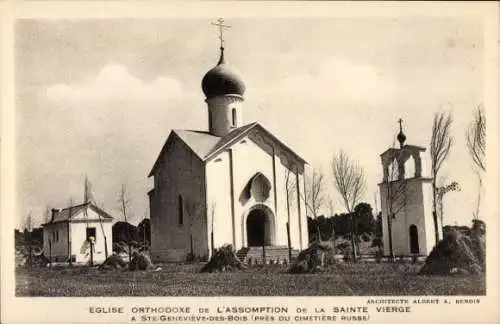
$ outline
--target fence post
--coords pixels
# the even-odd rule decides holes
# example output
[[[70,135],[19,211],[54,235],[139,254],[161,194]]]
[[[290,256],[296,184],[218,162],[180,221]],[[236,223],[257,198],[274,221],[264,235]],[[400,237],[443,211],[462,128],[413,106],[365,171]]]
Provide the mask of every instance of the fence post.
[[[49,266],[51,269],[52,265],[52,256],[51,249],[52,243],[51,245],[51,241],[50,238],[48,242],[49,244]]]

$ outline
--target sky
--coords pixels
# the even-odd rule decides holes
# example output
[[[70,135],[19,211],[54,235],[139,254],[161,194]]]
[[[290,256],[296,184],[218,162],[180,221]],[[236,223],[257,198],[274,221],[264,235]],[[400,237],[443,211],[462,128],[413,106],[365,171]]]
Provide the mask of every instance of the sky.
[[[325,172],[327,191],[336,212],[343,212],[344,208],[332,185],[331,159],[340,148],[362,166],[366,174],[367,188],[362,200],[379,207],[378,186],[382,178],[380,154],[393,145],[399,128],[397,120],[402,117],[408,144],[429,147],[434,112],[452,112],[454,120],[451,133],[455,141],[437,182],[446,184],[457,180],[462,191],[449,193],[444,200],[445,223],[469,225],[476,204],[477,181],[466,146],[465,131],[477,106],[483,104],[483,84],[484,62],[483,25],[473,18],[408,18],[272,18],[227,19],[232,27],[225,33],[226,61],[242,73],[247,89],[244,106],[244,123],[258,121],[292,148],[308,162],[308,171],[315,167]],[[147,176],[171,129],[208,129],[207,110],[201,87],[202,76],[218,61],[218,31],[210,24],[214,19],[18,20],[15,26],[15,102],[17,210],[17,226],[22,227],[27,214],[31,214],[37,224],[42,222],[47,207],[64,208],[72,201],[82,202],[85,176],[90,180],[97,203],[118,219],[122,219],[118,197],[121,185],[126,183],[130,202],[130,221],[136,224],[149,214],[147,193],[153,186]]]

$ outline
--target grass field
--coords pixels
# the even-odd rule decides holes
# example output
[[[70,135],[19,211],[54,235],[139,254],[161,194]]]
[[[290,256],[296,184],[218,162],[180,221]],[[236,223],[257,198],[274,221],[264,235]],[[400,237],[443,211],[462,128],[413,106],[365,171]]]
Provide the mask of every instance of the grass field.
[[[255,266],[241,272],[229,273],[198,273],[203,265],[197,264],[184,265],[164,264],[160,272],[101,271],[95,268],[80,267],[60,269],[20,268],[16,269],[16,296],[199,296],[366,296],[401,295],[486,295],[484,276],[453,277],[447,276],[423,276],[417,274],[419,266],[408,264],[363,263],[347,264],[337,265],[321,273],[295,275],[286,273],[286,267],[282,265]]]

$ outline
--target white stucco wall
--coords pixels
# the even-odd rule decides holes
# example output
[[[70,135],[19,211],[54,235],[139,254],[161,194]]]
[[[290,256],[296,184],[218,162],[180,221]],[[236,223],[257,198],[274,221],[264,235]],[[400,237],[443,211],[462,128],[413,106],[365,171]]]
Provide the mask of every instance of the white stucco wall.
[[[208,215],[207,237],[210,237],[213,223],[214,241],[214,247],[219,247],[228,244],[234,244],[233,239],[233,229],[231,207],[229,161],[229,154],[227,151],[220,154],[206,164],[207,201]]]
[[[400,185],[401,181],[388,183],[394,187],[393,191],[399,193],[392,199],[404,199],[404,203],[399,202],[394,204],[394,209],[396,215],[392,222],[393,251],[396,256],[401,255],[411,255],[410,244],[409,227],[416,224],[418,231],[418,236],[420,255],[428,255],[435,244],[434,239],[434,226],[432,216],[432,194],[431,179],[427,178],[411,178],[405,179],[406,185]],[[389,212],[388,196],[386,183],[379,184],[381,199],[384,253],[384,255],[390,255],[388,220],[387,216]]]
[[[87,227],[96,229],[96,236],[93,251],[93,261],[98,263],[105,260],[105,244],[104,235],[106,235],[106,240],[108,252],[108,256],[112,254],[112,221],[102,222],[102,229],[100,223],[95,221],[87,222],[84,221],[80,222],[73,222],[70,224],[71,230],[71,245],[72,255],[76,256],[76,262],[90,262],[90,246],[86,239],[86,231]]]
[[[209,112],[209,119],[211,119],[209,125],[211,133],[217,136],[223,136],[230,132],[233,129],[242,126],[243,116],[243,97],[228,95],[226,96],[219,96],[208,99],[207,104]],[[233,108],[235,111],[235,124],[233,124]]]
[[[150,196],[151,220],[151,254],[153,261],[178,261],[185,260],[190,250],[190,236],[191,230],[189,218],[189,206],[193,206],[193,248],[195,256],[204,257],[208,256],[208,242],[206,226],[206,216],[205,181],[204,164],[190,149],[184,142],[175,135],[173,139],[165,153],[164,161],[158,168],[154,176],[156,186]],[[179,225],[179,195],[183,196],[183,223]]]
[[[247,236],[246,221],[250,210],[258,204],[265,205],[274,215],[274,222],[273,245],[287,246],[286,224],[288,217],[286,206],[286,195],[285,184],[286,168],[282,162],[283,154],[277,146],[267,142],[256,133],[250,133],[249,135],[241,139],[228,150],[219,154],[208,162],[206,167],[207,185],[207,203],[209,214],[208,236],[210,233],[210,214],[211,206],[215,206],[214,219],[214,239],[215,247],[219,247],[224,244],[233,244],[237,250],[247,245]],[[304,209],[301,202],[300,226],[297,199],[297,194],[293,193],[290,199],[290,223],[292,247],[298,249],[307,247],[308,238],[307,233],[307,220],[305,216]],[[262,201],[257,201],[251,196],[247,201],[242,194],[249,181],[259,172],[269,180],[271,186],[268,198]],[[299,161],[299,176],[292,172],[290,181],[299,182],[299,187],[303,190],[303,166]],[[232,214],[230,167],[231,155],[232,157],[234,192],[234,222]],[[299,226],[302,230],[302,247],[300,243]]]

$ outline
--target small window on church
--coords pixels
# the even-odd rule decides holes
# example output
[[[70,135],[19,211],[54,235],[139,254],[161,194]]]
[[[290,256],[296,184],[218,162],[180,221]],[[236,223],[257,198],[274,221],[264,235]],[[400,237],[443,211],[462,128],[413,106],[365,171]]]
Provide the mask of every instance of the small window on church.
[[[178,210],[179,208],[178,217],[178,221],[179,225],[182,225],[183,223],[183,199],[182,195],[179,195],[178,200]]]
[[[212,129],[212,112],[209,108],[208,113],[209,129],[210,132]]]
[[[236,126],[237,120],[237,115],[236,115],[237,113],[235,108],[233,108],[232,111],[232,126]]]

